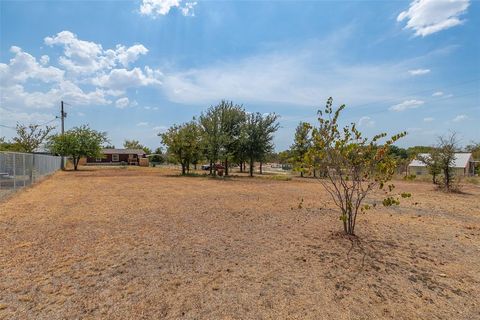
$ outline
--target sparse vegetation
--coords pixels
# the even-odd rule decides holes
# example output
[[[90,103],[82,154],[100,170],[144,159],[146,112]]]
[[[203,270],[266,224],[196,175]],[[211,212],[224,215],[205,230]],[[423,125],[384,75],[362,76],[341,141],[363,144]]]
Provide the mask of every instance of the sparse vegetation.
[[[16,126],[16,135],[11,142],[6,141],[5,137],[0,137],[0,151],[26,152],[28,153],[37,151],[48,139],[49,136],[55,127],[51,126],[47,126],[43,127],[39,125],[33,124],[28,125],[18,124]]]
[[[314,168],[318,166],[323,167],[327,178],[319,180],[330,195],[336,205],[341,211],[340,219],[343,223],[344,232],[354,236],[358,212],[364,212],[372,208],[372,204],[364,204],[366,197],[376,189],[380,189],[389,195],[382,201],[384,206],[399,204],[399,196],[395,197],[390,194],[395,187],[390,181],[395,172],[396,162],[389,152],[390,146],[407,134],[404,132],[393,136],[384,143],[380,143],[381,139],[386,137],[386,133],[379,134],[370,139],[364,137],[354,123],[339,129],[338,121],[345,104],[334,110],[333,105],[333,99],[329,97],[325,109],[318,112],[319,126],[312,129],[312,154],[316,157],[310,157],[310,167]]]

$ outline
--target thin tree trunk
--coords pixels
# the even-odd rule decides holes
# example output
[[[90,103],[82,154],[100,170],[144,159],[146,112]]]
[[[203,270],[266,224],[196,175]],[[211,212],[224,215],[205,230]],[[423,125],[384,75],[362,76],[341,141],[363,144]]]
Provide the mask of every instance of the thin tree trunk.
[[[214,174],[213,173],[213,164],[211,160],[210,162],[210,168],[209,166],[210,175]]]
[[[75,157],[73,157],[74,170],[76,171],[78,170],[78,166],[79,158],[78,159]]]
[[[243,163],[241,160],[240,165],[240,171],[242,174],[243,170]]]
[[[250,161],[250,167],[249,169],[250,173],[250,177],[253,177],[253,169],[254,165],[253,158],[251,158]]]
[[[181,164],[182,168],[182,175],[185,175],[186,172],[186,168],[185,163],[183,163]]]
[[[228,176],[228,172],[229,174],[228,169],[228,157],[226,157],[225,160],[225,176]]]
[[[261,174],[263,174],[263,164],[264,163],[260,162],[260,167],[259,165],[260,173]]]

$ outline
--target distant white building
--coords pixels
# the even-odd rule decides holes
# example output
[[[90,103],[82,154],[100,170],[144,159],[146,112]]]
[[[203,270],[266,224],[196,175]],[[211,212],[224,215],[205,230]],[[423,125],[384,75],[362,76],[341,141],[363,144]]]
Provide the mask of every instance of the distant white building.
[[[458,176],[470,176],[474,175],[474,162],[471,153],[455,153],[455,158],[453,166],[454,174]],[[421,153],[417,155],[417,159],[412,160],[408,167],[409,174],[422,175],[428,174],[428,170],[426,164],[418,158],[429,158],[431,154],[427,153]]]

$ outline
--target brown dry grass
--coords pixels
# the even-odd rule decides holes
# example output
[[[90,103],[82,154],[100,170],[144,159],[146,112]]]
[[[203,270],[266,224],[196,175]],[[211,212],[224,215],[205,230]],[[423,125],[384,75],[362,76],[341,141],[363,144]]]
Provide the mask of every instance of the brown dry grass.
[[[398,182],[399,188],[415,195],[397,208],[380,208],[361,216],[357,228],[359,239],[351,239],[338,233],[341,225],[330,201],[320,185],[312,180],[277,181],[270,179],[235,178],[226,180],[192,177],[174,177],[169,170],[155,168],[103,169],[74,172],[61,172],[33,187],[22,191],[0,204],[0,318],[9,319],[364,319],[478,319],[480,312],[480,187],[465,186],[465,194],[447,194],[434,191],[430,184]]]

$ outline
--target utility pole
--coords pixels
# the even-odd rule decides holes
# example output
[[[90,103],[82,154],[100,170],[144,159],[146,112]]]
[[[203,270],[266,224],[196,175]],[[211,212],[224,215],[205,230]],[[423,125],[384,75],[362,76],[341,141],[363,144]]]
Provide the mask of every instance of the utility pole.
[[[60,114],[61,124],[61,134],[63,135],[65,130],[64,125],[65,117],[66,119],[67,114],[68,113],[64,112],[64,101],[61,101],[61,110]],[[62,156],[61,161],[61,169],[64,170],[65,168],[65,160],[64,156]]]
[[[66,117],[66,113],[64,111],[64,103],[65,102],[61,101],[61,130],[62,136],[64,133],[64,118]]]

